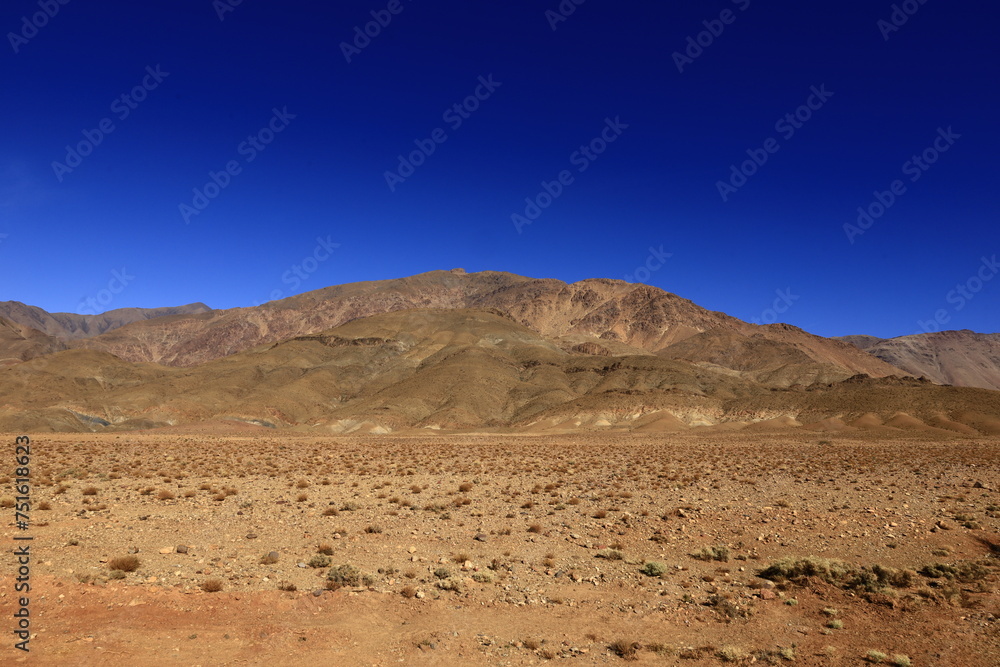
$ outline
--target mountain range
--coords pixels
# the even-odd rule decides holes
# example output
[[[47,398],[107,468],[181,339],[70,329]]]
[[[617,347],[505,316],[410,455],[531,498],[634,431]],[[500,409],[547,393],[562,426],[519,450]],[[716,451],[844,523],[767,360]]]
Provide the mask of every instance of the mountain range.
[[[123,430],[221,421],[323,433],[381,433],[425,429],[501,429],[527,432],[584,428],[663,431],[696,428],[910,429],[952,435],[1000,432],[1000,335],[963,331],[885,339],[863,336],[827,339],[786,324],[753,325],[651,286],[595,278],[570,284],[491,271],[468,273],[456,268],[398,279],[333,286],[254,307],[214,310],[200,303],[173,308],[115,310],[99,315],[52,314],[17,302],[0,302],[0,430]]]

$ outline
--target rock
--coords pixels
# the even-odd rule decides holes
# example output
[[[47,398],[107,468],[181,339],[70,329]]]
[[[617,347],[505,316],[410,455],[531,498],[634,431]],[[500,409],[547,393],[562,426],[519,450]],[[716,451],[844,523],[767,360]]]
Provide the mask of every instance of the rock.
[[[138,548],[133,546],[128,549],[128,553],[131,554],[135,554],[139,553],[139,549]]]
[[[185,545],[177,545],[175,551],[176,549],[176,553],[181,554],[187,554],[189,550],[187,546]]]
[[[160,555],[161,554],[170,554],[174,552],[174,548],[170,547],[164,547],[159,550]]]
[[[324,592],[323,589],[316,589],[311,592],[314,597],[318,597],[322,596],[323,592]]]
[[[412,554],[415,553],[417,547],[411,546],[408,548],[408,553]]]
[[[475,534],[474,540],[482,542],[486,542],[488,540],[488,536],[486,534],[480,533],[476,535]]]
[[[255,539],[257,538],[257,534],[253,533],[249,533],[246,535],[246,539],[250,540]]]
[[[758,590],[758,595],[764,600],[773,600],[777,598],[776,593],[772,590],[763,588]]]

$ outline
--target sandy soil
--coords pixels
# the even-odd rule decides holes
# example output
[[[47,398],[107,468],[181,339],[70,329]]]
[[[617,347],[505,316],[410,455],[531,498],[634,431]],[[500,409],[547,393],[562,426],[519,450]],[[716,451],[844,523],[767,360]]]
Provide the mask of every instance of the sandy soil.
[[[994,439],[938,441],[922,437],[859,440],[856,435],[802,434],[475,436],[332,438],[173,432],[156,434],[43,435],[32,441],[31,653],[14,650],[15,573],[14,508],[6,506],[0,567],[0,616],[6,619],[0,664],[40,664],[517,665],[569,660],[574,664],[756,664],[863,665],[874,650],[903,665],[1000,666],[1000,442]],[[758,575],[777,560],[806,558],[842,560],[853,568],[843,577],[764,578]],[[348,575],[329,585],[331,568]],[[14,436],[7,438],[13,472]]]

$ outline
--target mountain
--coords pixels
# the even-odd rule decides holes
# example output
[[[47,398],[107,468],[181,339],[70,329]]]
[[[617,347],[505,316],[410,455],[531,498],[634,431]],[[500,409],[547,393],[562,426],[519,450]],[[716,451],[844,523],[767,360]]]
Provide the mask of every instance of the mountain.
[[[660,354],[672,358],[722,366],[743,374],[742,362],[729,363],[711,355],[719,336],[766,342],[776,360],[768,373],[754,375],[759,380],[782,386],[844,379],[861,372],[878,378],[903,372],[845,343],[815,336],[785,324],[759,327],[718,312],[709,311],[681,297],[653,287],[616,280],[592,279],[570,284],[550,279],[533,279],[502,272],[488,271],[470,274],[458,269],[450,271],[435,271],[401,279],[365,282],[330,287],[254,307],[179,314],[137,321],[93,337],[74,340],[71,345],[108,352],[129,361],[150,362],[171,366],[193,366],[266,344],[324,331],[358,318],[410,309],[492,309],[566,348],[583,345],[606,350],[611,354]],[[778,358],[783,352],[796,361],[783,364]],[[670,347],[683,342],[688,344],[671,352]],[[711,333],[698,340],[698,334]]]
[[[284,428],[320,433],[386,433],[418,429],[548,431],[583,429],[670,431],[702,427],[773,429],[916,431],[942,437],[1000,433],[1000,394],[996,380],[998,335],[949,332],[885,340],[863,335],[829,340],[786,324],[753,325],[650,286],[600,278],[571,283],[489,271],[470,274],[458,268],[397,279],[333,286],[251,308],[212,310],[202,304],[160,309],[122,309],[99,316],[53,314],[15,302],[0,304],[16,320],[0,318],[0,430],[126,430],[201,423]],[[979,384],[979,389],[932,384]]]
[[[918,431],[940,437],[1000,433],[1000,392],[940,386],[916,379],[856,377],[808,386],[768,387],[748,375],[713,364],[697,363],[650,354],[595,354],[568,349],[565,342],[541,334],[502,312],[477,309],[411,309],[358,318],[332,329],[266,344],[187,368],[128,362],[108,353],[86,349],[61,350],[42,358],[49,362],[0,368],[0,430],[123,430],[219,421],[285,428],[314,433],[382,433],[432,429],[546,432],[585,429],[655,432],[714,426],[778,429],[799,426],[817,431],[863,429],[891,432]],[[811,364],[804,353],[791,363]],[[755,342],[765,349],[775,349],[767,342]]]
[[[925,377],[937,383],[1000,390],[1000,334],[982,334],[967,330],[910,335],[889,339],[882,339],[870,336],[850,336],[839,339],[852,344],[874,356],[917,377]]]
[[[45,355],[59,350],[66,349],[66,345],[58,339],[26,326],[5,319],[0,317],[0,367],[11,365]]]
[[[75,340],[99,335],[131,323],[171,315],[211,312],[209,307],[201,303],[196,303],[178,307],[152,308],[124,308],[93,315],[66,313],[49,313],[40,308],[15,301],[0,302],[0,317],[65,341]]]

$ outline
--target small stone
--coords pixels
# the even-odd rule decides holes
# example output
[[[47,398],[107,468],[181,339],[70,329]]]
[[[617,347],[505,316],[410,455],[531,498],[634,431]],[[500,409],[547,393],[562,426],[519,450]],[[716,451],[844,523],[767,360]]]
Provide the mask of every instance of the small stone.
[[[179,545],[177,546],[176,547],[176,553],[181,554],[187,554],[189,549],[186,545]]]
[[[777,595],[773,590],[761,588],[758,592],[759,596],[764,600],[772,600],[776,599]]]
[[[249,533],[246,535],[246,539],[251,540],[251,539],[255,539],[257,538],[257,534],[253,533]]]
[[[316,589],[311,592],[314,597],[318,597],[322,596],[323,592],[324,592],[323,589]]]
[[[488,536],[482,533],[478,533],[480,534],[475,535],[474,540],[482,542],[486,542],[488,540]]]
[[[160,555],[161,554],[170,554],[174,552],[174,548],[170,547],[164,547],[159,550]]]

